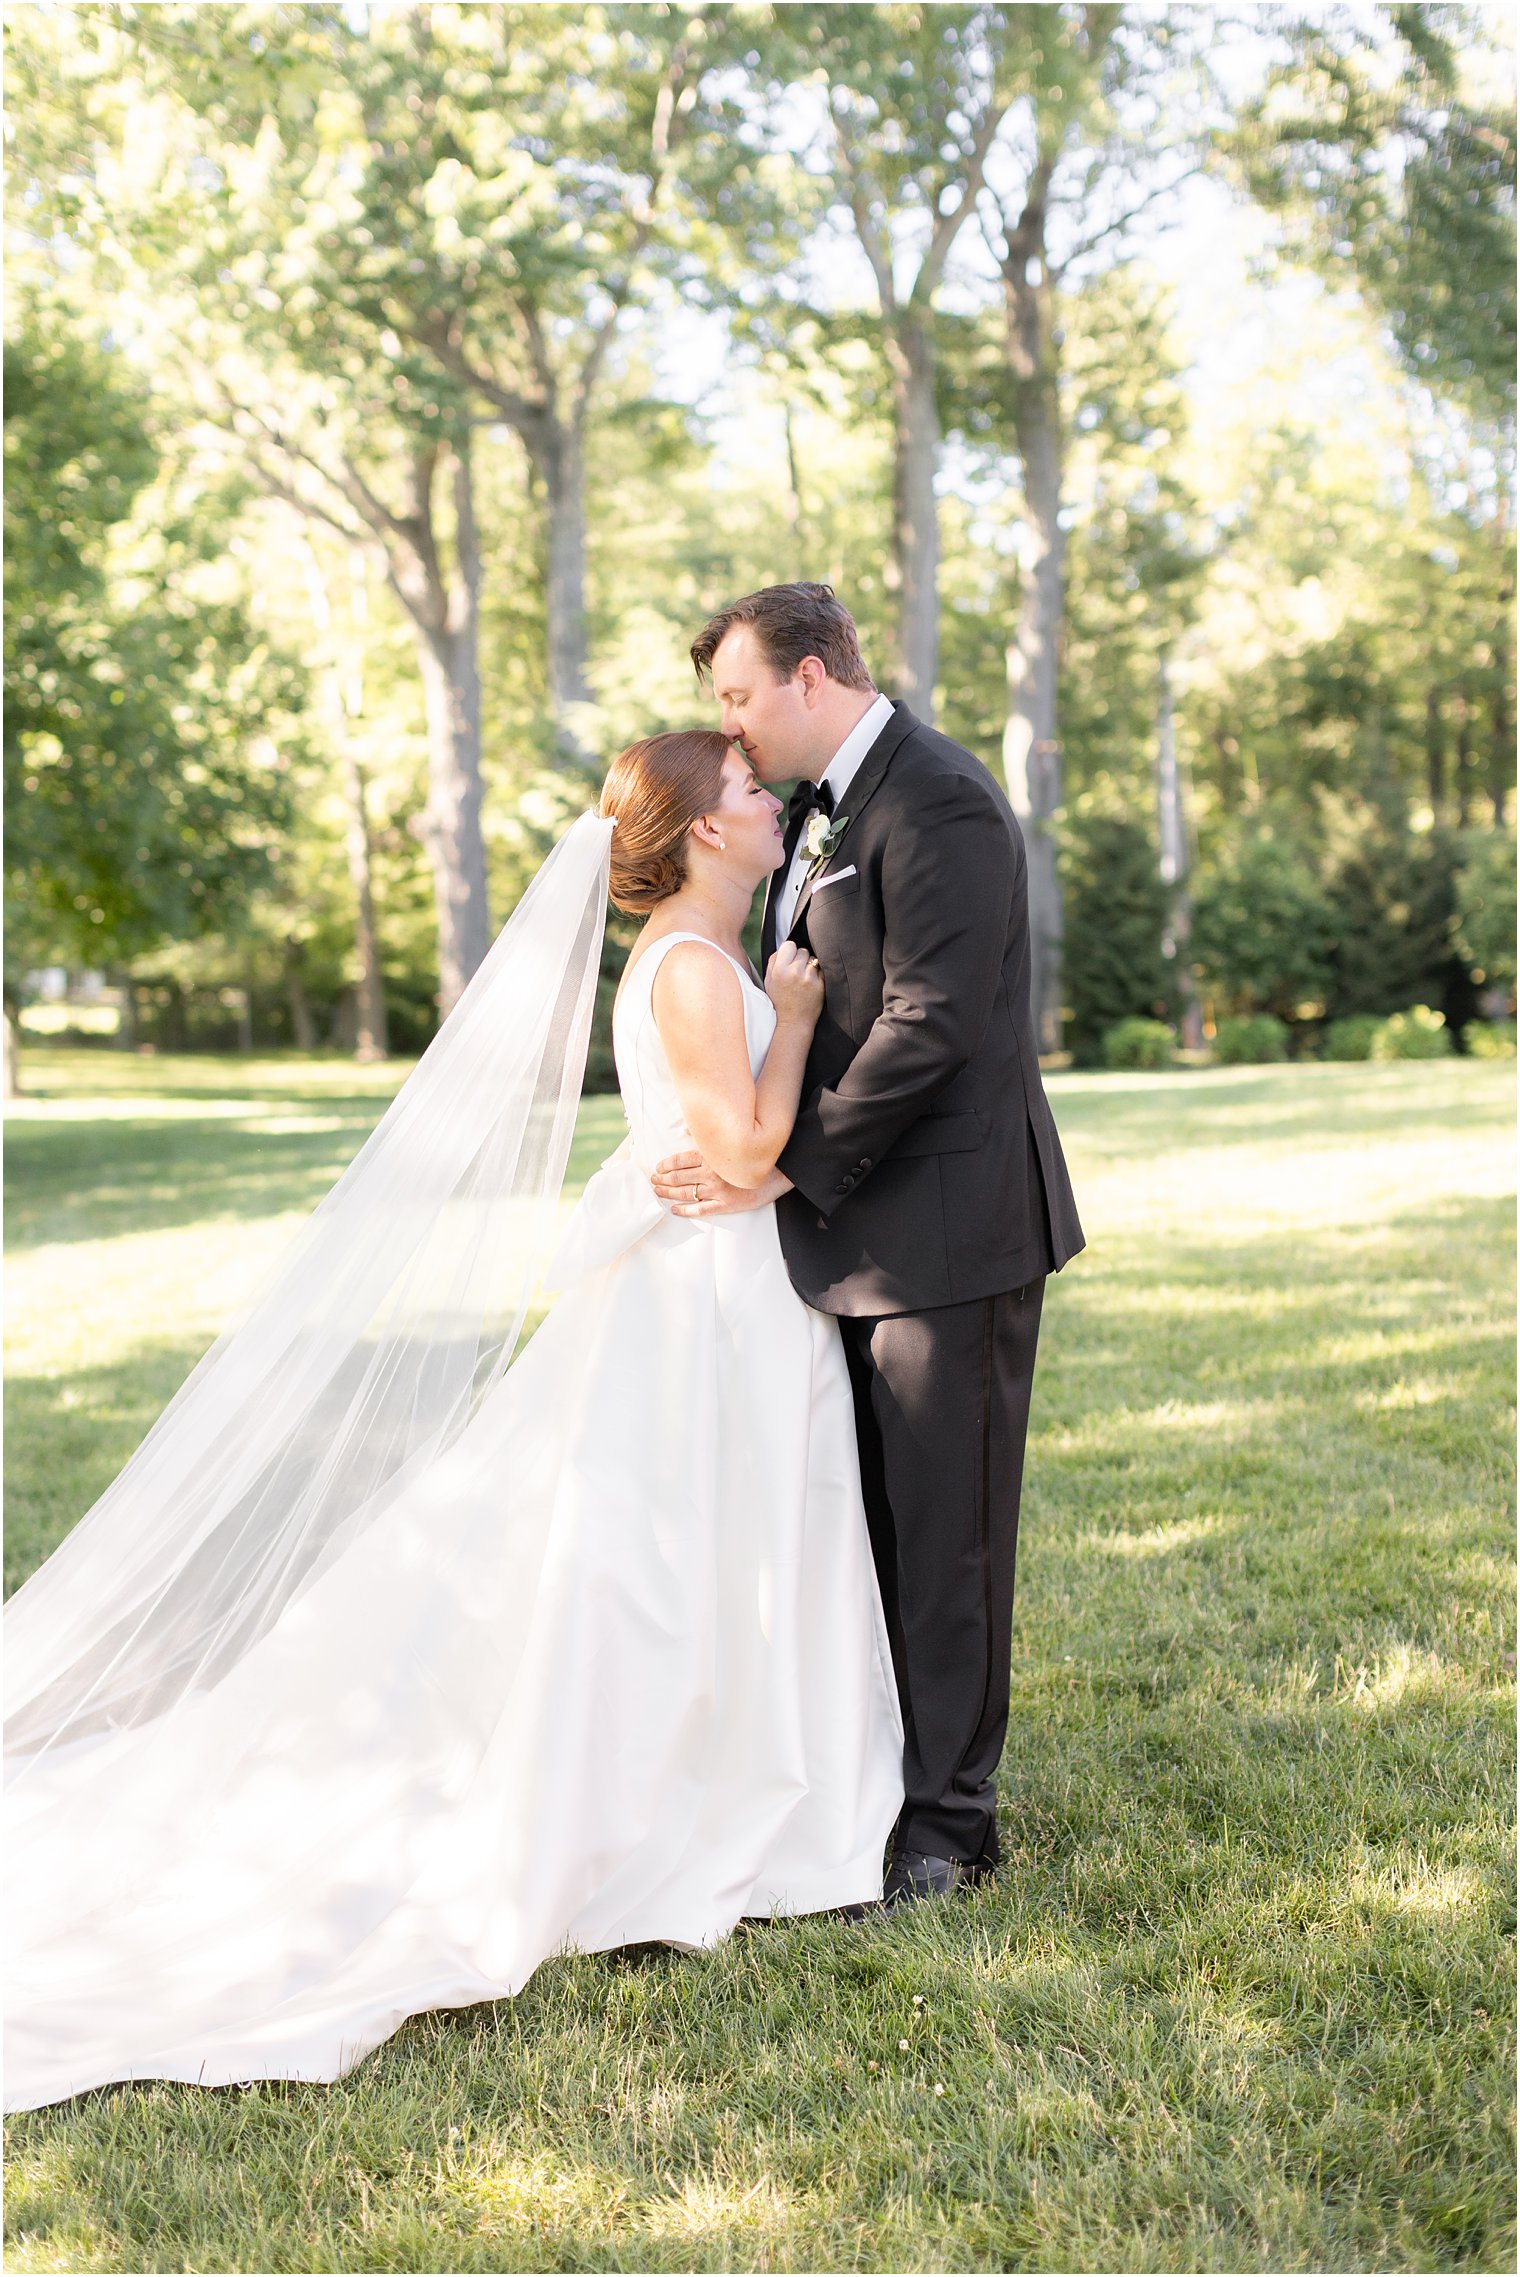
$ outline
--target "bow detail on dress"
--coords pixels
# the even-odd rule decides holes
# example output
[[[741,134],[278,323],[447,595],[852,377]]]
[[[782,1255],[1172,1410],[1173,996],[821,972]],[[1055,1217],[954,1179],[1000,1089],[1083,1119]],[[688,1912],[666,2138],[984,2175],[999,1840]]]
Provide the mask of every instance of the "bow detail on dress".
[[[543,1276],[546,1289],[562,1292],[575,1282],[606,1267],[642,1239],[669,1214],[655,1194],[646,1171],[633,1159],[631,1134],[588,1181]]]

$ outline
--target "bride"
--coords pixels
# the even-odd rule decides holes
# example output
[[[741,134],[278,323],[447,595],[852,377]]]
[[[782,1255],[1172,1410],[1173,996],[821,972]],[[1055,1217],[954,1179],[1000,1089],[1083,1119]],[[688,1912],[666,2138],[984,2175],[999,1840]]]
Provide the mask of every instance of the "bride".
[[[600,808],[567,831],[414,1074],[247,1314],[204,1358],[114,1485],[7,1607],[8,2108],[32,2108],[111,2081],[334,2080],[415,2013],[515,1995],[546,1956],[654,1941],[704,1948],[748,1915],[812,1913],[880,1897],[883,1849],[901,1803],[901,1724],[862,1506],[847,1369],[836,1325],[793,1293],[771,1211],[689,1218],[656,1202],[647,1177],[660,1157],[693,1146],[732,1184],[759,1184],[788,1137],[824,989],[812,959],[784,946],[759,984],[740,947],[751,898],[782,857],[777,803],[720,734],[693,730],[637,742],[612,765]],[[584,1064],[608,894],[646,918],[613,1009],[613,1047],[630,1134],[560,1232],[558,1204]],[[535,1290],[561,1292],[536,1333],[522,1341]]]

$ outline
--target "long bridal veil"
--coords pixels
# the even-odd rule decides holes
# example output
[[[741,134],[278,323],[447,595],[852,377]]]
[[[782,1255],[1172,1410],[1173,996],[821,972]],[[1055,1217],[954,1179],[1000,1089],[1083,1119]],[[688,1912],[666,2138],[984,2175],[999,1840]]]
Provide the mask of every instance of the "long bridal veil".
[[[192,1689],[215,1686],[384,1509],[399,1489],[458,1435],[486,1389],[511,1362],[552,1246],[588,1046],[604,926],[612,823],[586,814],[561,838],[438,1034],[351,1165],[282,1255],[252,1308],[206,1354],[115,1481],[5,1609],[6,1751],[12,1780],[49,1752],[93,1750],[110,1734],[151,1722]]]

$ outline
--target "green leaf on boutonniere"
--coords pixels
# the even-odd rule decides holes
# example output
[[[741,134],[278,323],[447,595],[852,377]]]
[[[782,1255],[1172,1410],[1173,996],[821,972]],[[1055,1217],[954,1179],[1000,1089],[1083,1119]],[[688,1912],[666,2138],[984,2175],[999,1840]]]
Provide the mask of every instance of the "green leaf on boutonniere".
[[[804,851],[808,859],[808,867],[804,883],[811,878],[819,868],[829,860],[839,844],[849,817],[843,813],[836,813],[831,820],[819,810],[810,819],[803,839]]]

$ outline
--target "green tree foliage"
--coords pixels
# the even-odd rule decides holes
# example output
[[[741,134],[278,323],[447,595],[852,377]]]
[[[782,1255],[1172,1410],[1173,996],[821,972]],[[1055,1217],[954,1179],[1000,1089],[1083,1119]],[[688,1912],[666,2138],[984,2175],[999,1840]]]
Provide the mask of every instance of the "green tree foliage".
[[[1334,918],[1334,941],[1325,993],[1328,1011],[1335,1017],[1374,1012],[1392,1014],[1422,1002],[1443,1009],[1454,1031],[1473,1015],[1477,1003],[1471,980],[1452,943],[1459,847],[1450,833],[1410,831],[1401,813],[1324,805],[1327,831],[1326,890]]]
[[[1283,221],[1290,250],[1337,286],[1351,286],[1381,326],[1392,353],[1426,398],[1405,390],[1408,491],[1395,498],[1364,602],[1321,657],[1327,717],[1363,721],[1361,776],[1381,765],[1402,772],[1413,798],[1422,758],[1433,819],[1465,824],[1482,797],[1501,821],[1514,780],[1512,508],[1515,392],[1515,137],[1512,45],[1485,10],[1442,4],[1302,15],[1287,26],[1289,53],[1221,138],[1256,193]],[[1293,736],[1299,707],[1267,698],[1271,715]],[[1332,516],[1310,510],[1300,520],[1305,541]],[[1242,741],[1233,723],[1216,728],[1221,751]],[[1342,530],[1354,560],[1364,549],[1360,532]]]
[[[1077,810],[1065,826],[1062,851],[1067,895],[1064,964],[1070,1048],[1079,1064],[1098,1064],[1107,1032],[1127,1018],[1170,1019],[1176,1012],[1176,974],[1161,947],[1167,912],[1167,893],[1160,877],[1155,848],[1149,832],[1127,815]]]
[[[1350,11],[1323,22],[1299,19],[1292,53],[1229,137],[1258,194],[1299,226],[1307,254],[1338,276],[1351,277],[1385,317],[1402,358],[1422,381],[1488,420],[1514,420],[1516,352],[1515,121],[1511,102],[1471,89],[1463,69],[1463,50],[1485,40],[1481,10],[1443,4],[1391,6],[1385,13],[1395,41],[1395,71]]]
[[[941,324],[937,303],[956,244],[977,209],[996,137],[1015,93],[1034,85],[1044,63],[1033,19],[1041,12],[1027,7],[822,6],[773,10],[756,62],[767,72],[773,140],[790,143],[798,98],[817,97],[818,132],[807,158],[832,188],[832,219],[853,234],[873,284],[874,312],[860,327],[882,350],[890,394],[893,447],[892,540],[888,579],[893,598],[892,685],[927,719],[934,713],[939,649],[939,530],[934,491],[941,439],[937,361]],[[1057,47],[1064,26],[1051,25]]]
[[[1516,845],[1513,833],[1473,832],[1463,841],[1455,884],[1454,943],[1476,984],[1513,995],[1516,987],[1516,932],[1517,928]]]
[[[1496,797],[1501,809],[1513,782],[1513,737],[1499,748],[1497,707],[1508,678],[1507,652],[1494,630],[1506,616],[1503,549],[1435,490],[1432,470],[1410,456],[1398,395],[1355,397],[1309,418],[1294,399],[1312,383],[1317,359],[1376,349],[1360,326],[1324,321],[1323,337],[1291,344],[1267,381],[1258,380],[1218,417],[1210,511],[1216,529],[1192,647],[1196,661],[1185,706],[1205,839],[1254,801],[1284,796],[1307,815],[1321,789],[1454,823]],[[1112,606],[1112,589],[1099,570],[1098,604]]]
[[[1068,791],[1075,800],[1108,784],[1136,808],[1151,808],[1159,662],[1184,635],[1196,607],[1209,542],[1180,456],[1189,421],[1162,298],[1152,281],[1117,270],[1062,298],[1061,313],[1069,337],[1067,395],[1071,497],[1081,508],[1066,546],[1067,606],[1061,657],[1060,714]]]
[[[589,703],[585,569],[587,428],[624,326],[661,282],[695,282],[717,225],[742,213],[756,236],[770,202],[722,91],[733,50],[726,14],[667,7],[518,7],[449,9],[420,5],[351,18],[308,7],[158,8],[130,11],[135,35],[164,84],[196,108],[208,167],[182,238],[205,245],[194,269],[198,305],[218,301],[268,364],[286,356],[342,391],[371,427],[384,411],[411,433],[457,436],[460,421],[489,418],[516,437],[530,466],[544,591],[548,705],[564,751],[595,730],[578,712]]]
[[[933,451],[941,720],[994,765],[1038,632],[1043,758],[1072,906],[1063,929],[1080,1054],[1122,1017],[1176,1016],[1152,829],[1164,670],[1214,1011],[1387,1015],[1425,1001],[1457,1028],[1502,965],[1465,886],[1476,818],[1511,814],[1513,597],[1501,256],[1513,149],[1484,26],[1451,10],[1318,11],[1230,151],[1290,230],[1220,317],[1243,341],[1227,390],[1190,351],[1146,246],[1150,195],[1198,160],[1209,65],[1197,16],[1066,9],[314,8],[239,4],[15,11],[8,24],[12,271],[47,308],[59,403],[15,397],[39,435],[35,477],[13,474],[12,758],[29,736],[12,852],[32,879],[15,906],[48,914],[48,958],[134,960],[156,988],[254,987],[260,1037],[341,1036],[355,968],[338,739],[323,724],[335,654],[312,620],[298,529],[345,559],[322,517],[369,550],[374,598],[361,639],[365,701],[348,738],[368,786],[379,951],[397,1043],[424,1040],[439,986],[437,822],[474,766],[480,798],[479,915],[503,916],[608,754],[637,733],[711,716],[685,655],[692,628],[732,593],[779,578],[823,574],[850,600],[883,685],[900,622],[903,408],[868,238],[889,255],[899,318],[941,226],[957,220],[987,103],[1011,90],[982,195],[919,307],[936,384],[915,397]],[[1052,479],[1040,490],[1015,349],[1033,312]],[[1262,340],[1260,284],[1278,292],[1294,255],[1336,280]],[[44,414],[110,429],[82,451],[51,516]],[[311,671],[310,765],[279,718],[286,653]],[[69,599],[33,608],[89,495]],[[229,791],[239,772],[284,802],[279,832]],[[1122,829],[1097,880],[1087,841],[1099,819]],[[1042,576],[1056,600],[1034,627],[1028,604]]]
[[[203,497],[183,523],[163,495],[138,527],[133,509],[160,471],[142,393],[113,358],[42,309],[27,312],[5,347],[5,770],[11,967],[51,960],[96,964],[123,961],[166,938],[189,938],[226,919],[270,876],[274,839],[291,821],[288,763],[302,678],[257,635],[239,601],[211,598],[199,573],[226,533],[226,517]]]
[[[1440,1007],[1454,1033],[1472,1016],[1478,1002],[1470,974],[1452,944],[1460,845],[1449,833],[1412,830],[1400,810],[1329,798],[1320,800],[1314,836],[1294,824],[1292,802],[1278,801],[1277,818],[1240,828],[1201,880],[1195,907],[1191,951],[1218,1013],[1271,1013],[1296,1025],[1396,1014],[1422,1002]]]
[[[1331,980],[1337,939],[1336,914],[1307,855],[1291,836],[1267,825],[1244,832],[1200,883],[1194,905],[1192,954],[1218,1014],[1271,1013],[1287,1021],[1320,1014]]]

